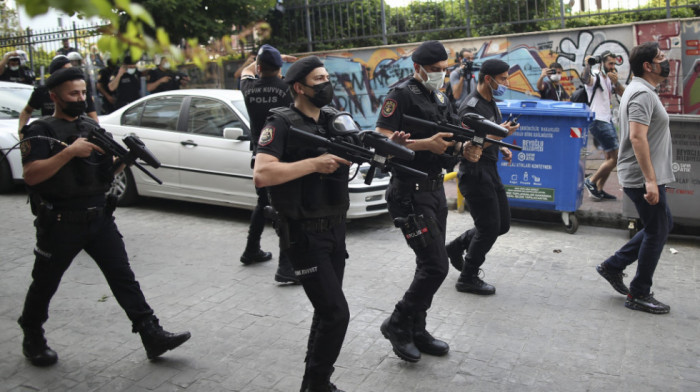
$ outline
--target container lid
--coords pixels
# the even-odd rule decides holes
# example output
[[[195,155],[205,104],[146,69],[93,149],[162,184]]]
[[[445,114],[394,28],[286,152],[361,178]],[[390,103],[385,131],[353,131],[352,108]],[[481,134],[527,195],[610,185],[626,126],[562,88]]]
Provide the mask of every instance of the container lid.
[[[588,118],[595,115],[586,104],[582,103],[547,100],[504,100],[496,103],[502,112],[524,115],[549,116],[566,117],[581,117]]]

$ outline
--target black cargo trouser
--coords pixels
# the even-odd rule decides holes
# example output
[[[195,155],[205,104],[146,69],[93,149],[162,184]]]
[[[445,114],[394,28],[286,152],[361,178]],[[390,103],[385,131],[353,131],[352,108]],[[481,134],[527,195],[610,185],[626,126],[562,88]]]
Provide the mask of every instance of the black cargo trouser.
[[[345,243],[346,227],[344,221],[326,229],[318,229],[306,228],[298,222],[290,222],[290,247],[287,252],[293,268],[314,308],[314,312],[307,346],[305,379],[323,379],[332,373],[346,333],[350,317],[348,305],[342,289],[342,284],[346,259],[348,256]]]
[[[256,188],[256,192],[258,196],[257,203],[251,215],[248,238],[246,247],[246,251],[254,252],[258,250],[262,234],[264,230],[267,219],[264,213],[264,208],[270,204],[267,189],[265,188]],[[280,245],[280,250],[279,259],[281,265],[289,261],[286,249]],[[256,249],[249,249],[250,246],[257,247]]]
[[[111,214],[99,214],[81,221],[64,218],[59,222],[55,212],[46,213],[43,209],[35,221],[37,242],[34,252],[36,257],[32,273],[32,281],[27,294],[20,322],[23,328],[40,327],[48,318],[49,302],[57,290],[62,277],[77,254],[82,250],[92,257],[104,275],[116,300],[126,313],[133,324],[153,315],[153,311],[147,303],[133,272],[130,267],[123,240]]]
[[[466,170],[460,170],[458,177],[458,186],[468,205],[475,227],[466,231],[458,239],[463,244],[469,244],[465,260],[466,264],[476,268],[481,266],[485,261],[486,255],[490,250],[499,236],[509,232],[511,218],[509,205],[506,193],[497,170],[496,162],[485,161],[469,165]]]
[[[416,267],[413,281],[399,303],[401,309],[410,313],[425,312],[431,307],[433,297],[448,274],[448,259],[445,247],[446,220],[448,211],[444,189],[441,185],[435,191],[413,191],[408,187],[400,185],[398,181],[392,181],[387,191],[386,198],[390,215],[394,218],[404,217],[411,213],[424,216],[424,218],[433,220],[439,229],[439,233],[433,233],[434,236],[426,248],[418,249],[413,249],[416,256]],[[411,207],[412,213],[406,209]]]

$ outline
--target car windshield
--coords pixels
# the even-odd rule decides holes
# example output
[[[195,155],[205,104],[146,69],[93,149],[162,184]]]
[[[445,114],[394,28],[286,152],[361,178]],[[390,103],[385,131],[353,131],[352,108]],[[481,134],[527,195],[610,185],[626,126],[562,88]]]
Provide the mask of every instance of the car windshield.
[[[32,88],[27,88],[21,85],[17,87],[4,85],[0,87],[0,119],[18,119],[21,112],[27,104],[30,96],[33,90]],[[41,111],[35,111],[31,117],[38,117]]]

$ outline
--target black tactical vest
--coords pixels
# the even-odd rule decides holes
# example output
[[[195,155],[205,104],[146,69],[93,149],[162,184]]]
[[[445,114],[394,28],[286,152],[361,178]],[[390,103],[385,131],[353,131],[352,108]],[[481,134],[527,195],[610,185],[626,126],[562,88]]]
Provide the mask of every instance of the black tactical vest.
[[[423,88],[417,85],[414,78],[410,78],[399,84],[389,91],[396,90],[401,92],[401,98],[409,100],[409,110],[406,114],[437,123],[446,122],[455,125],[459,124],[454,117],[447,96],[440,91],[430,92],[427,97]],[[414,159],[410,161],[396,160],[396,161],[418,170],[426,172],[431,176],[439,174],[443,168],[450,170],[457,164],[458,159],[445,155],[438,155],[428,151],[416,151]],[[412,139],[426,139],[432,137],[437,131],[424,129],[410,131]],[[392,171],[392,176],[409,181],[416,180],[411,176],[400,172]]]
[[[292,220],[300,220],[334,216],[345,214],[349,207],[348,180],[349,169],[342,164],[335,173],[329,174],[312,173],[280,185],[269,187],[270,201],[274,208],[285,217]],[[301,141],[295,140],[293,135],[288,133],[286,147],[281,160],[287,162],[293,162],[318,156],[319,152],[316,148]],[[290,108],[281,107],[270,109],[272,116],[284,119],[286,124],[313,134],[320,134],[318,127],[307,124],[297,112]],[[329,107],[323,107],[320,119],[328,119],[338,112],[334,109]],[[326,130],[329,125],[319,124]]]
[[[110,154],[99,154],[95,150],[89,158],[73,158],[52,177],[38,184],[28,187],[33,191],[39,194],[45,201],[56,201],[103,194],[109,189],[114,178],[112,168],[114,157]],[[71,122],[53,117],[46,117],[32,122],[30,126],[42,126],[47,130],[49,136],[70,144],[80,137],[87,137],[89,131],[100,126],[87,116],[81,116],[78,120]],[[55,155],[66,147],[51,141],[51,156]]]

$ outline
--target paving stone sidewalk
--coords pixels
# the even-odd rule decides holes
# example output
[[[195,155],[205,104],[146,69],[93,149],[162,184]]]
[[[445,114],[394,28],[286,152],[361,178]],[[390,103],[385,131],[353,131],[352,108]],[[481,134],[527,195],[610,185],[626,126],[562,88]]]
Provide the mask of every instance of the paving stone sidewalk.
[[[566,234],[558,224],[517,221],[495,245],[484,266],[485,280],[497,286],[496,296],[480,297],[456,292],[457,271],[452,270],[436,297],[428,318],[429,332],[451,343],[451,352],[445,357],[424,357],[417,365],[399,361],[378,329],[406,288],[414,271],[413,256],[386,215],[349,223],[348,234],[349,257],[344,284],[352,317],[333,381],[346,392],[455,391],[700,391],[700,320],[699,249],[697,237],[673,237],[663,251],[653,288],[658,298],[672,306],[670,315],[660,316],[627,310],[623,299],[595,272],[594,267],[627,240],[627,230],[582,226],[575,235]],[[172,331],[191,330],[193,339],[154,362],[148,361],[138,339],[95,264],[81,253],[67,272],[52,304],[46,328],[49,344],[59,353],[59,364],[49,368],[34,368],[21,356],[21,332],[16,323],[30,279],[34,234],[25,194],[0,194],[0,391],[298,391],[312,309],[300,287],[274,284],[275,262],[245,267],[238,260],[246,239],[249,211],[152,199],[117,211],[117,222],[124,235],[133,268],[147,298],[165,328]],[[472,226],[470,215],[450,211],[448,218],[448,238]],[[274,233],[267,227],[262,245],[276,254]]]

